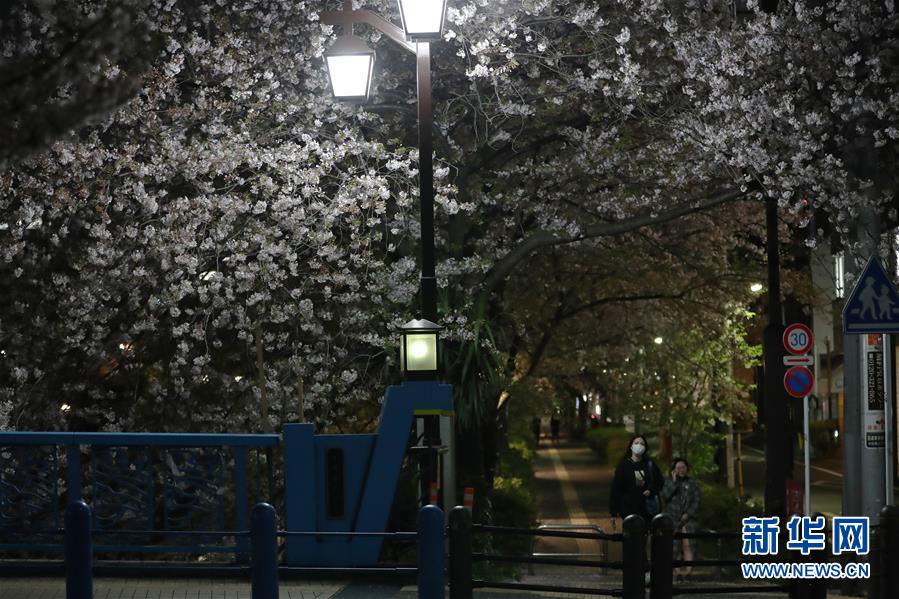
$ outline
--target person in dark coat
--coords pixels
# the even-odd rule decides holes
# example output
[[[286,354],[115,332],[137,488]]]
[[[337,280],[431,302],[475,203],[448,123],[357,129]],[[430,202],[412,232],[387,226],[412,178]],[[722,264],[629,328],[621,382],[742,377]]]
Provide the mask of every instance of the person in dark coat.
[[[664,483],[663,475],[656,464],[647,454],[648,443],[643,435],[636,435],[631,438],[626,454],[617,466],[612,483],[610,501],[610,516],[625,518],[634,513],[644,518],[648,529],[651,518],[658,513],[660,508],[659,493]]]

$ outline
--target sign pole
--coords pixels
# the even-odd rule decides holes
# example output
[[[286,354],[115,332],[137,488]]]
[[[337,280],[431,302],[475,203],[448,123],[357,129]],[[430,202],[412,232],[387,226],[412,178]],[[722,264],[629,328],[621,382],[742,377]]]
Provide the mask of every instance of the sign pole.
[[[860,489],[861,493],[861,515],[876,518],[886,503],[885,474],[885,397],[885,389],[883,388],[885,364],[882,342],[882,334],[863,335],[862,344],[864,348],[862,378],[862,390],[861,421],[864,426],[864,436],[861,451]]]
[[[891,333],[899,331],[899,294],[876,252],[869,259],[846,302],[842,314],[846,353],[845,383],[846,395],[845,411],[843,513],[876,518],[883,507],[893,501],[893,449],[894,409],[891,385],[889,346]],[[859,231],[875,241],[879,230],[876,218],[870,215],[863,215]],[[852,335],[857,335],[860,354],[858,359],[853,355],[856,341]],[[860,367],[857,380],[854,372],[856,361]],[[860,431],[860,439],[855,438],[853,430]]]
[[[804,416],[803,423],[803,430],[804,440],[803,444],[804,450],[804,481],[805,485],[804,494],[804,514],[807,516],[811,515],[810,502],[810,447],[809,443],[810,439],[809,428],[809,396],[807,393],[803,399],[803,412]]]
[[[795,323],[786,327],[783,336],[783,346],[790,355],[784,356],[783,361],[784,365],[789,367],[784,377],[784,386],[789,396],[803,399],[803,439],[804,461],[804,488],[803,511],[804,515],[810,515],[810,470],[809,395],[814,384],[814,375],[809,367],[814,365],[814,356],[806,353],[813,348],[813,333],[809,327],[800,323]]]
[[[893,437],[894,412],[893,408],[894,394],[892,387],[892,365],[891,336],[884,333],[882,337],[883,355],[884,397],[884,416],[885,420],[884,427],[885,441],[884,445],[885,457],[885,505],[894,505],[894,471],[893,460],[894,456]]]

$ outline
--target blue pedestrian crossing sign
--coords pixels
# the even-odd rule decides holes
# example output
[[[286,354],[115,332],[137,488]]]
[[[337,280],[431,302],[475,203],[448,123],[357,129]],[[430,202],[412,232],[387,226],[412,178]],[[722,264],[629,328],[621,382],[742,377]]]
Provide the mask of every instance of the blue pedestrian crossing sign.
[[[899,294],[877,256],[872,256],[868,261],[843,309],[843,332],[847,334],[889,334],[899,332]]]

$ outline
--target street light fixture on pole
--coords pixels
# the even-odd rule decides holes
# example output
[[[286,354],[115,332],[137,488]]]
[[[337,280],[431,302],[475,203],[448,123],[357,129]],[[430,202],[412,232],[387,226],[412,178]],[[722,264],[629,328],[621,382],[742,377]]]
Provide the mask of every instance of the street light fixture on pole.
[[[447,0],[398,1],[405,30],[399,28],[376,14],[366,10],[352,10],[352,0],[345,0],[343,11],[328,11],[320,13],[321,23],[344,26],[344,33],[325,55],[334,95],[340,100],[365,101],[370,97],[371,76],[374,60],[374,52],[366,46],[362,40],[352,35],[352,26],[356,23],[365,23],[377,29],[416,55],[418,110],[420,206],[421,216],[421,314],[424,319],[437,323],[433,209],[434,199],[432,150],[432,107],[429,40],[440,39]]]
[[[435,267],[433,160],[432,130],[433,114],[431,93],[430,48],[429,40],[441,39],[446,9],[446,0],[398,0],[403,30],[373,12],[365,10],[353,10],[351,0],[345,0],[342,11],[326,11],[319,14],[322,24],[343,26],[343,35],[325,54],[334,96],[339,99],[360,102],[367,101],[370,96],[371,78],[375,53],[360,39],[352,35],[353,24],[367,23],[416,55],[418,120],[421,247],[420,310],[422,319],[437,328],[437,291]],[[440,425],[438,416],[425,416],[424,421],[424,445],[431,447],[440,446]],[[422,471],[423,501],[427,498],[428,480],[423,479],[426,471],[431,480],[436,480],[437,466],[436,452],[430,450],[428,467]],[[402,343],[406,343],[409,336],[404,336]],[[406,362],[409,356],[405,354],[402,359]]]

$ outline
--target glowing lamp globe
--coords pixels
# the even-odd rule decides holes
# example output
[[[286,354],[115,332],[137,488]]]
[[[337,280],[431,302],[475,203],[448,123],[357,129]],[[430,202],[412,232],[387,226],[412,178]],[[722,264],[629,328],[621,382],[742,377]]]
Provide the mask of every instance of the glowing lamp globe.
[[[446,0],[398,0],[399,8],[404,31],[408,41],[420,41],[441,39],[446,9]]]
[[[413,319],[401,326],[400,362],[402,370],[406,377],[412,379],[432,379],[438,376],[438,333],[443,327],[426,319]]]
[[[375,54],[360,38],[350,35],[345,35],[337,38],[336,42],[324,53],[333,95],[338,100],[354,102],[365,102],[369,100]]]

